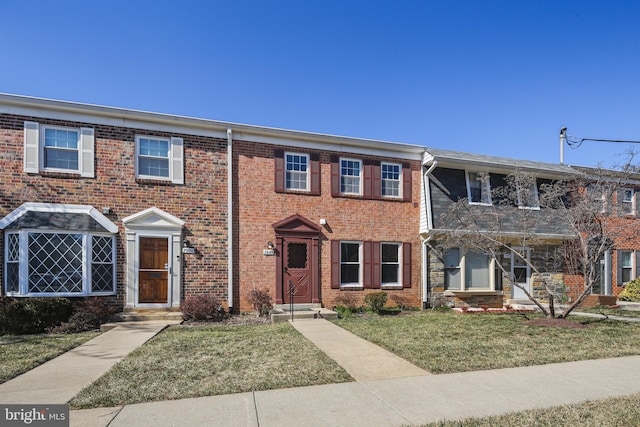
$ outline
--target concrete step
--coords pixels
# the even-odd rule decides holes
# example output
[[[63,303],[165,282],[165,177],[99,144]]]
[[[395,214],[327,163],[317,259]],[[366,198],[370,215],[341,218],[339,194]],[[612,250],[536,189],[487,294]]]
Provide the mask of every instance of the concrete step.
[[[114,316],[114,322],[124,322],[147,321],[152,321],[157,320],[161,321],[165,320],[178,321],[182,321],[182,313],[178,311],[143,309],[139,310],[129,309],[125,309],[125,311],[118,313]]]
[[[300,307],[296,307],[293,312],[286,310],[274,308],[271,313],[271,317],[272,323],[276,323],[285,322],[291,320],[295,321],[297,319],[322,319],[333,320],[337,318],[338,314],[334,311],[323,308],[309,308],[305,310]]]

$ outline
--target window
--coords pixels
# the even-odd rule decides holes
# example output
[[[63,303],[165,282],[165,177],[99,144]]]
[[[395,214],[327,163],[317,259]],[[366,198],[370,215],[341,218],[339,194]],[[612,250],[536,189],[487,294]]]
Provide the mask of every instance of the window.
[[[291,153],[285,153],[285,188],[288,190],[295,190],[308,191],[309,189],[308,169],[309,163],[309,155],[305,154]]]
[[[534,181],[530,183],[520,184],[517,186],[518,206],[523,209],[539,209],[539,203],[537,183]]]
[[[18,233],[8,233],[6,252],[7,254],[5,285],[7,295],[60,296],[79,296],[93,294],[111,294],[115,292],[115,238],[111,236],[102,236],[89,233],[47,232],[22,230]],[[24,270],[24,275],[19,274]]]
[[[115,234],[119,228],[91,206],[26,203],[0,220],[0,228],[5,229],[4,288],[7,296],[77,296],[114,294],[116,277]]]
[[[476,204],[491,205],[492,201],[491,199],[489,174],[482,172],[466,172],[467,184],[467,189],[468,199],[471,204]]]
[[[401,270],[401,244],[397,243],[381,243],[381,282],[382,286],[389,285],[402,285],[400,272]]]
[[[361,194],[361,175],[362,163],[360,160],[346,159],[340,159],[340,192],[344,194]]]
[[[494,260],[488,255],[483,253],[470,250],[465,250],[461,248],[451,248],[445,251],[444,258],[445,288],[449,290],[459,291],[488,290],[492,291],[499,289],[499,274],[496,270]]]
[[[180,184],[184,183],[183,172],[183,139],[175,137],[169,138],[162,138],[146,136],[136,136],[136,177],[141,179],[162,180]]]
[[[343,241],[333,240],[331,244],[331,288],[336,289],[355,287],[368,289],[411,288],[411,242],[405,242],[353,241]]]
[[[340,242],[340,282],[341,286],[361,286],[361,270],[360,266],[361,254],[361,242]]]
[[[632,280],[634,278],[633,271],[633,251],[629,251],[620,250],[618,253],[618,285],[621,286]]]
[[[382,187],[381,191],[382,196],[387,197],[401,197],[401,187],[402,167],[400,164],[386,163],[382,162],[381,165],[381,183]]]
[[[24,122],[24,171],[28,173],[55,172],[78,174],[84,177],[94,177],[94,130],[90,128],[74,128],[46,125],[41,125],[36,122]]]
[[[628,214],[632,215],[635,214],[635,193],[633,189],[622,189],[622,211],[624,214]]]

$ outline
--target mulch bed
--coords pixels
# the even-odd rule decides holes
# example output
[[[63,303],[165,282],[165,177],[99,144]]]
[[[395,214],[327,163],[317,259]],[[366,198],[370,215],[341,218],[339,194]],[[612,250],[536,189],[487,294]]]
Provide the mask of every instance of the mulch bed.
[[[572,329],[576,328],[592,328],[594,325],[587,325],[583,324],[573,321],[565,319],[551,318],[536,318],[524,322],[525,324],[535,326],[566,328]]]

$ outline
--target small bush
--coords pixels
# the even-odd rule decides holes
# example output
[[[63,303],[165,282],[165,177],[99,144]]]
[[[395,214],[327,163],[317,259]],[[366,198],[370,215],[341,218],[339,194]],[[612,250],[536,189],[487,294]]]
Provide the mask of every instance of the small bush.
[[[404,310],[409,304],[409,300],[407,297],[400,295],[396,294],[392,294],[390,298],[401,310]]]
[[[51,297],[21,298],[14,298],[4,297],[0,302],[0,333],[5,334],[13,334],[18,335],[42,333],[68,320],[72,313],[73,309],[69,300],[65,298]]]
[[[226,318],[226,313],[223,307],[217,299],[211,295],[207,294],[199,294],[197,295],[189,296],[181,303],[180,307],[182,314],[184,320],[199,321],[221,321]]]
[[[247,300],[258,313],[259,317],[267,316],[273,308],[273,299],[269,293],[267,289],[262,289],[254,288],[248,293]]]
[[[365,304],[367,304],[370,310],[376,313],[380,313],[384,307],[387,301],[388,296],[386,292],[382,291],[377,292],[373,292],[366,295],[364,299]]]
[[[624,289],[618,296],[619,299],[623,301],[640,302],[640,279],[634,279],[626,284]]]
[[[360,298],[355,292],[341,292],[339,296],[338,296],[333,300],[333,304],[337,307],[342,306],[348,309],[352,312],[358,311]]]
[[[74,311],[68,321],[49,329],[51,333],[76,333],[98,329],[103,324],[109,321],[112,315],[117,311],[116,307],[105,304],[104,300],[98,297],[91,297],[77,302],[73,305]]]

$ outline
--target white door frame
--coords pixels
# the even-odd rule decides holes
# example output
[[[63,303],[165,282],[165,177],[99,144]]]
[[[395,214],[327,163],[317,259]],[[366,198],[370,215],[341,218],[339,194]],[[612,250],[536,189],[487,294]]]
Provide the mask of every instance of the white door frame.
[[[141,233],[135,235],[135,248],[136,252],[134,264],[135,274],[134,292],[135,300],[134,306],[142,308],[165,307],[170,307],[172,302],[173,276],[173,269],[170,262],[173,258],[172,251],[172,236],[169,234],[153,234]],[[140,258],[139,256],[140,252],[140,237],[147,238],[158,238],[167,240],[168,247],[167,262],[168,266],[167,283],[167,303],[139,303],[139,280]]]

